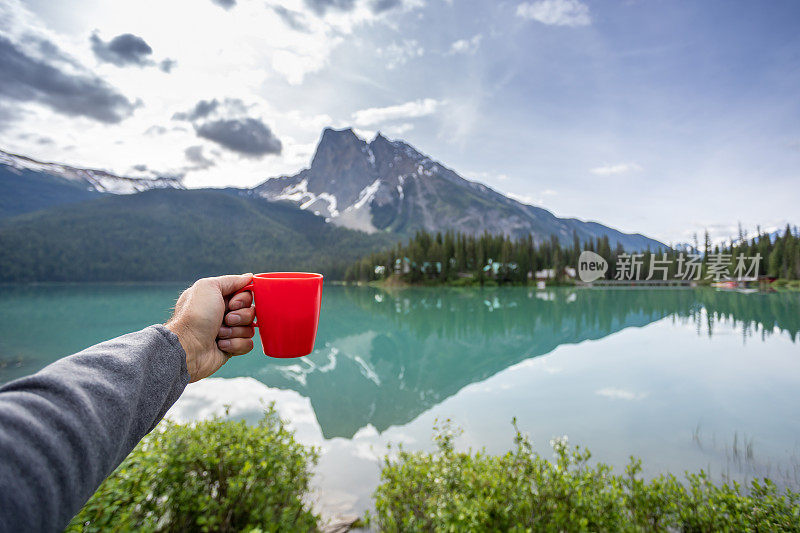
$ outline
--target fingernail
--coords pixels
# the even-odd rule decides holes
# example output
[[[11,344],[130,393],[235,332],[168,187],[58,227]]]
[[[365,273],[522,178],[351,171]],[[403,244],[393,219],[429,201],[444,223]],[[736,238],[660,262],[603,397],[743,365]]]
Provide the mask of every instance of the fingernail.
[[[235,325],[240,323],[241,321],[241,317],[237,314],[230,314],[228,315],[228,319],[227,321],[229,325]]]
[[[218,345],[221,350],[226,350],[230,348],[231,348],[231,342],[232,341],[225,339],[218,341]]]
[[[238,300],[234,300],[230,302],[229,307],[231,311],[240,309],[242,306],[242,302]]]
[[[226,337],[230,335],[232,331],[232,329],[228,327],[222,326],[224,327],[221,327],[219,332],[219,336],[224,337]]]

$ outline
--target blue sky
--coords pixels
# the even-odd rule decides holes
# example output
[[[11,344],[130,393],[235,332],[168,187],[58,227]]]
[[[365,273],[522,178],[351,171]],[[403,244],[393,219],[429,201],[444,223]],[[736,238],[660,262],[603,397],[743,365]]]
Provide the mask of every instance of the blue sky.
[[[0,83],[0,147],[31,156],[130,174],[182,173],[190,186],[254,185],[262,179],[306,167],[323,126],[353,127],[368,140],[377,130],[406,141],[465,176],[561,215],[596,220],[626,231],[638,231],[667,242],[687,241],[707,227],[717,239],[734,235],[737,221],[750,229],[799,223],[800,179],[800,3],[554,0],[470,3],[464,0],[225,0],[24,2],[5,0],[0,3],[0,56],[7,80]],[[45,65],[60,82],[77,84],[86,97],[64,99],[51,79],[30,77]],[[206,102],[206,115],[187,120],[199,102]]]

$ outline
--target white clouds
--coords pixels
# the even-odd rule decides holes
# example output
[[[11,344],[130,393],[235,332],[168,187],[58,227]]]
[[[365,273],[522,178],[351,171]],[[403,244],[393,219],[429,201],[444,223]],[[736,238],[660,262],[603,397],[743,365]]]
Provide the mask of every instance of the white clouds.
[[[92,7],[92,22],[80,26],[85,17],[76,17],[73,23],[48,27],[62,12],[39,6],[36,13],[16,0],[0,1],[0,33],[14,40],[26,38],[29,47],[46,40],[64,53],[64,70],[91,72],[130,102],[136,102],[136,110],[113,125],[57,112],[37,101],[16,104],[13,113],[0,109],[6,148],[39,158],[105,169],[122,174],[140,163],[159,172],[178,172],[186,169],[185,149],[204,144],[203,157],[214,160],[215,165],[194,165],[185,179],[189,186],[250,186],[274,174],[293,173],[307,164],[322,128],[349,117],[355,106],[339,110],[334,91],[325,90],[323,96],[303,85],[309,76],[328,67],[332,52],[364,28],[389,24],[389,18],[420,5],[416,1],[391,2],[391,8],[376,13],[373,0],[356,0],[351,10],[333,10],[322,17],[315,15],[304,0],[286,0],[280,3],[303,24],[291,26],[276,11],[259,2],[238,2],[226,11],[208,1],[180,0],[164,3],[157,0],[121,0]],[[239,99],[248,104],[248,116],[266,123],[284,145],[280,155],[256,161],[200,141],[193,128],[170,123],[170,118],[197,101]],[[158,57],[175,58],[180,65],[168,75],[158,69],[126,69],[98,61],[91,49],[90,37],[96,29],[105,37],[130,33],[141,37]],[[413,42],[398,44],[410,55],[421,56],[422,45]],[[44,131],[53,142],[46,146],[23,134]],[[408,131],[411,125],[399,120],[391,125],[395,135]],[[82,1],[78,0],[71,12],[86,11]],[[411,116],[424,114],[427,104],[411,111]],[[185,21],[176,32],[175,20]],[[415,98],[413,94],[397,101],[401,102]],[[99,106],[89,107],[97,115]]]
[[[448,53],[449,55],[460,54],[474,54],[479,48],[483,36],[481,34],[477,34],[470,39],[463,39],[453,42]]]
[[[719,221],[698,219],[691,221],[691,228],[682,231],[679,238],[684,242],[693,245],[694,236],[698,237],[701,248],[705,230],[708,232],[712,245],[727,244],[738,238],[739,226],[726,221]],[[777,231],[782,237],[786,225],[794,226],[794,222],[784,218],[755,218],[751,221],[742,222],[744,236],[749,239],[756,235],[758,231],[769,233]]]
[[[397,105],[384,107],[376,107],[360,110],[353,113],[353,121],[358,126],[371,126],[390,121],[400,119],[416,118],[431,115],[436,111],[441,102],[431,98],[426,98]]]
[[[392,43],[386,47],[376,51],[377,55],[385,60],[385,65],[387,69],[393,69],[408,62],[409,60],[423,56],[425,51],[423,47],[415,40],[404,40],[399,43]]]
[[[529,194],[521,194],[510,192],[504,192],[505,195],[524,204],[538,206],[545,206],[546,204],[545,198],[558,195],[557,191],[550,189],[546,189],[539,192],[537,197]],[[501,174],[496,178],[501,180],[506,178],[506,176]]]
[[[577,0],[542,0],[535,2],[528,2],[518,5],[516,15],[522,18],[535,20],[547,25],[566,26],[573,27],[586,26],[591,24],[591,19],[588,6]]]
[[[413,124],[409,123],[401,123],[396,125],[390,126],[384,129],[383,132],[388,135],[393,136],[400,136],[414,128]]]
[[[646,397],[647,393],[639,393],[624,389],[608,387],[596,391],[596,394],[602,396],[612,399],[617,399],[629,401],[640,400]]]
[[[467,171],[462,174],[472,180],[474,180],[488,183],[490,184],[497,181],[505,181],[509,179],[508,175],[504,173],[484,172],[477,172]]]
[[[406,133],[414,129],[414,125],[407,122],[397,124],[393,124],[388,126],[383,126],[378,129],[369,129],[354,127],[352,128],[358,137],[365,139],[373,139],[379,132],[390,138],[401,138]],[[343,122],[339,127],[348,127],[349,125]]]
[[[448,95],[443,111],[441,125],[438,137],[448,143],[464,146],[468,141],[472,140],[481,118],[481,105],[484,95],[479,80],[470,85],[470,90],[466,94]]]
[[[643,171],[642,167],[636,163],[619,163],[621,164],[607,165],[589,169],[592,174],[603,176],[618,175],[629,173]]]
[[[311,55],[298,53],[290,50],[278,50],[273,53],[272,58],[271,65],[274,70],[284,76],[287,82],[292,85],[298,85],[302,83],[306,75],[319,70],[326,64],[327,57],[315,54]]]
[[[533,205],[539,203],[537,200],[530,195],[524,195],[511,192],[506,192],[505,195],[521,203],[529,205]]]

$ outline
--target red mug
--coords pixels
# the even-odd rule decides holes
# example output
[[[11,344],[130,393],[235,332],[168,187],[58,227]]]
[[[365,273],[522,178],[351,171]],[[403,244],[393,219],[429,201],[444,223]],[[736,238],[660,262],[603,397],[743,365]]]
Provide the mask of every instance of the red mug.
[[[259,328],[263,350],[266,355],[277,358],[291,358],[305,356],[313,351],[318,324],[321,302],[323,275],[316,273],[288,272],[257,273],[248,285],[239,290],[235,294],[246,291],[252,291],[255,305],[256,319],[253,325]]]

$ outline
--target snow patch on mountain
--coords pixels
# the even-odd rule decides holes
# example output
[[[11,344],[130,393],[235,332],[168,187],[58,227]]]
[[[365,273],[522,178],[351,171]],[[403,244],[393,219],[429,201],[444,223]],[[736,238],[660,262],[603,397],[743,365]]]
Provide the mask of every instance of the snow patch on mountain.
[[[327,193],[323,193],[315,194],[308,191],[308,179],[303,179],[296,184],[286,187],[278,195],[273,195],[266,193],[261,193],[260,196],[273,201],[285,200],[298,203],[300,208],[306,210],[310,210],[316,214],[325,216],[328,219],[338,217],[340,212],[337,209],[337,200],[335,196]]]
[[[339,217],[329,219],[336,225],[369,233],[373,233],[377,231],[372,222],[370,206],[382,184],[381,179],[377,179],[359,192],[358,200],[346,208]]]
[[[279,194],[273,197],[274,200],[286,200],[298,202],[303,202],[310,194],[313,198],[313,194],[307,192],[308,180],[304,179],[297,184],[287,187]]]
[[[370,165],[374,167],[376,161],[375,156],[371,149],[367,146],[365,146],[363,150],[367,154],[368,160]]]
[[[346,209],[349,210],[357,210],[362,208],[366,204],[374,199],[376,193],[381,184],[381,180],[377,178],[374,182],[366,187],[360,192],[358,200],[351,206]]]
[[[105,171],[92,169],[83,169],[55,163],[42,162],[26,157],[6,152],[0,150],[0,164],[5,165],[19,171],[27,170],[51,175],[82,184],[89,190],[113,194],[131,194],[152,189],[167,188],[185,189],[180,178],[172,177],[140,178],[124,177],[115,175]]]
[[[321,200],[326,201],[328,205],[328,210],[330,217],[334,218],[339,216],[339,212],[337,209],[337,198],[331,194],[323,192],[317,195],[317,198]]]

